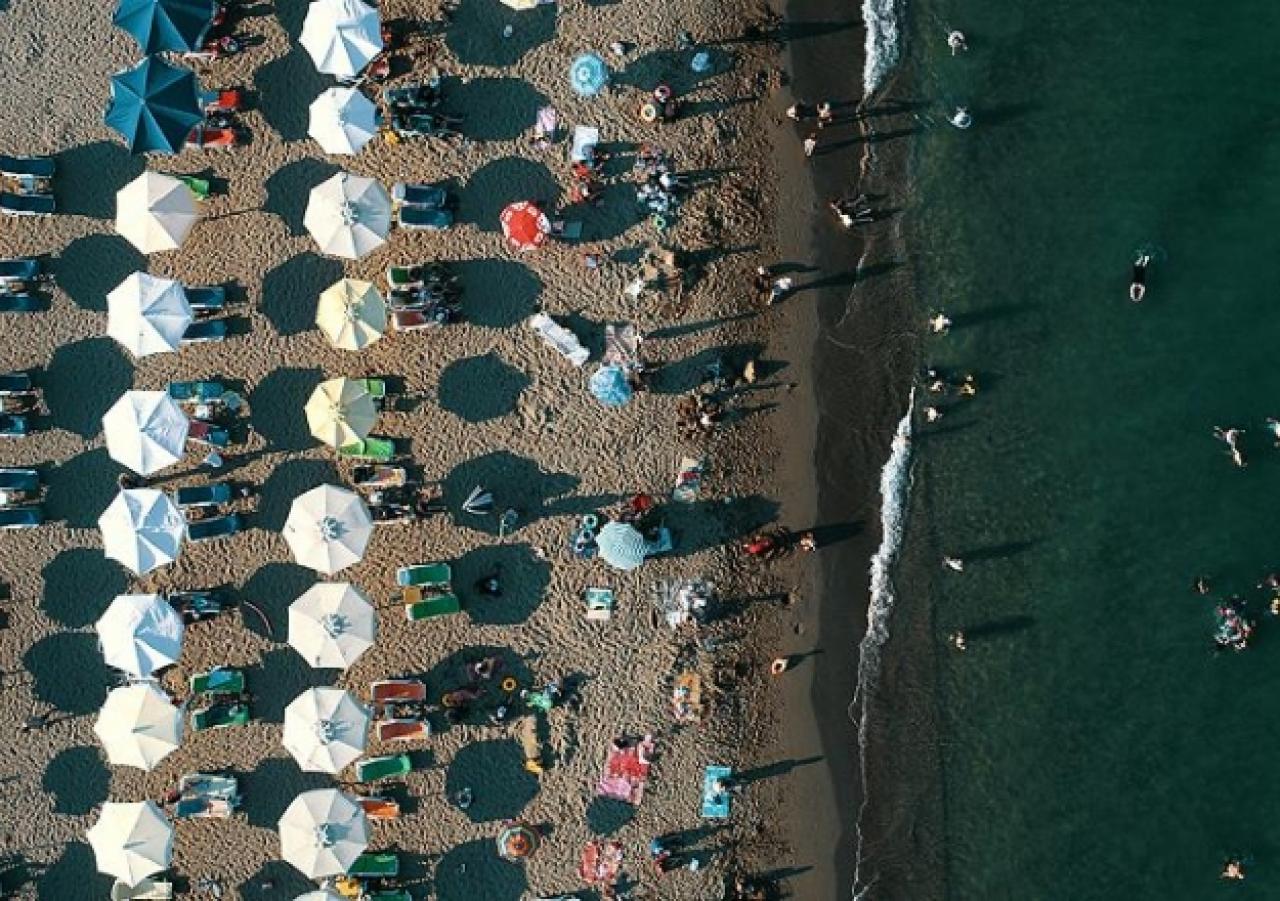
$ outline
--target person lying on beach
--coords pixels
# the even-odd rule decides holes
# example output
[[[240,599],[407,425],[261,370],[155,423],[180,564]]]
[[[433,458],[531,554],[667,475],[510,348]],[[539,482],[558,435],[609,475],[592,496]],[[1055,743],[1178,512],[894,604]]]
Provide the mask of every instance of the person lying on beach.
[[[1146,272],[1151,260],[1150,254],[1143,253],[1134,261],[1129,295],[1132,302],[1140,302],[1144,299],[1146,289],[1145,282]]]
[[[1247,464],[1247,458],[1240,445],[1244,430],[1235,428],[1224,429],[1216,425],[1213,430],[1214,435],[1227,444],[1232,461],[1237,467],[1244,468]]]

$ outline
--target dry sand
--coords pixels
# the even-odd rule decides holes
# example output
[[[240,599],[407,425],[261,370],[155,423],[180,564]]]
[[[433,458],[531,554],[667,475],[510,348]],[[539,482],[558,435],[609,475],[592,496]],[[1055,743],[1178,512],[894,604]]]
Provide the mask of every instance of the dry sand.
[[[645,847],[651,835],[702,828],[697,812],[702,765],[719,760],[747,770],[771,762],[768,746],[777,728],[760,662],[790,622],[773,606],[732,601],[776,591],[784,581],[740,560],[732,541],[777,516],[774,421],[762,410],[723,430],[703,447],[712,464],[701,502],[669,509],[678,551],[627,576],[563,553],[573,518],[636,490],[667,491],[679,457],[698,449],[677,438],[672,408],[715,358],[764,356],[786,309],[758,313],[746,285],[772,244],[770,154],[761,105],[773,63],[766,48],[743,42],[717,47],[718,75],[698,78],[672,50],[680,27],[704,41],[737,36],[757,10],[744,1],[567,2],[517,14],[491,0],[464,0],[448,30],[412,45],[419,72],[434,61],[448,73],[446,109],[465,115],[472,143],[458,150],[433,142],[373,143],[357,158],[326,158],[305,135],[308,103],[326,85],[296,42],[305,3],[253,4],[241,31],[263,39],[237,58],[196,66],[206,89],[242,85],[257,91],[257,108],[243,117],[253,142],[240,150],[132,158],[100,122],[110,73],[137,60],[136,45],[109,25],[107,7],[15,0],[0,10],[0,56],[8,61],[0,150],[58,154],[61,216],[0,223],[3,255],[50,255],[58,283],[50,311],[6,320],[0,370],[35,369],[50,411],[46,429],[0,447],[0,463],[44,466],[53,526],[3,536],[0,577],[12,590],[1,638],[4,846],[38,876],[26,891],[45,900],[104,896],[107,888],[82,837],[101,801],[156,798],[184,772],[230,770],[242,777],[243,812],[230,820],[179,823],[173,869],[191,884],[215,876],[230,898],[289,898],[308,884],[279,858],[274,823],[297,791],[332,784],[330,777],[302,773],[280,746],[281,708],[307,685],[339,684],[364,697],[372,679],[424,673],[433,692],[458,684],[460,662],[496,647],[532,678],[581,675],[581,710],[550,715],[554,763],[539,782],[524,773],[514,734],[486,725],[449,729],[415,752],[408,815],[374,829],[374,847],[402,850],[417,897],[495,900],[575,888],[578,850],[593,835],[613,835],[626,845],[628,873],[651,882]],[[377,646],[346,673],[310,670],[284,642],[286,606],[316,578],[293,563],[278,530],[293,496],[345,473],[307,434],[300,407],[318,380],[336,375],[402,376],[413,409],[383,415],[375,432],[400,439],[429,478],[444,478],[451,507],[477,482],[526,514],[517,533],[500,543],[491,521],[438,517],[422,525],[380,527],[363,562],[340,574],[387,604],[398,564],[452,559],[463,587],[501,561],[508,593],[502,599],[464,598],[464,615],[410,625],[394,604],[386,607]],[[102,556],[95,521],[114,493],[117,472],[100,439],[100,416],[122,391],[201,376],[242,383],[255,433],[229,460],[232,477],[261,485],[261,503],[247,534],[187,549],[177,563],[139,581]],[[92,624],[116,593],[227,584],[268,613],[274,639],[248,614],[191,627],[180,664],[164,677],[171,688],[214,664],[246,667],[257,703],[251,727],[192,735],[152,773],[108,766],[90,729],[111,680],[97,653]],[[540,155],[524,139],[538,106],[552,102],[566,124],[596,124],[609,144],[654,140],[674,152],[681,171],[712,174],[683,210],[670,240],[697,260],[698,281],[678,310],[622,296],[654,228],[637,221],[625,173],[612,177],[604,209],[584,211],[586,241],[513,257],[498,232],[497,211],[516,198],[558,201],[569,181],[565,145]],[[340,168],[390,181],[452,179],[460,195],[460,225],[448,233],[394,233],[386,246],[355,264],[322,257],[300,225],[308,189]],[[316,293],[343,274],[375,280],[389,263],[453,260],[466,285],[466,323],[427,333],[392,335],[360,355],[331,349],[312,325]],[[245,291],[244,335],[136,362],[105,336],[105,294],[131,271],[145,269],[196,284],[233,281]],[[703,729],[672,730],[665,683],[686,640],[653,625],[646,587],[661,577],[711,576],[731,603],[716,633],[762,637],[765,647],[700,655],[700,669],[729,687]],[[598,352],[603,323],[631,319],[650,335],[649,355],[667,364],[654,391],[619,412],[602,409],[585,391],[585,376],[547,349],[520,322],[538,307],[562,317]],[[226,185],[181,250],[144,259],[113,232],[114,192],[145,166],[158,171],[209,174]],[[719,877],[734,853],[761,869],[789,863],[761,799],[786,793],[757,783],[747,787],[728,826],[692,835],[694,848],[718,849],[707,872],[674,874],[657,886],[659,898],[718,898]],[[593,787],[611,736],[661,731],[660,757],[647,798],[635,811],[593,799]],[[611,95],[583,100],[567,89],[569,59],[618,38],[637,43]],[[547,843],[524,868],[497,861],[491,847],[501,819],[515,815],[546,828]],[[686,94],[687,115],[655,132],[635,118],[640,92],[665,78]],[[607,584],[619,592],[618,615],[606,626],[583,622],[581,590]],[[387,0],[384,16],[438,21],[434,3]],[[157,480],[165,487],[204,482],[192,457]],[[737,404],[750,410],[787,399],[786,391],[761,389]],[[34,710],[53,710],[54,724],[26,735],[17,727]],[[445,802],[445,793],[467,784],[477,799],[466,813]],[[586,248],[610,259],[598,274],[581,265]],[[768,384],[793,377],[781,364]]]

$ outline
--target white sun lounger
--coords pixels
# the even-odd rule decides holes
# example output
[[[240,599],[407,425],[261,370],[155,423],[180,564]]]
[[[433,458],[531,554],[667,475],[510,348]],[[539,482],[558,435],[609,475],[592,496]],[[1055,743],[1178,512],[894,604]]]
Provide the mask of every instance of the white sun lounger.
[[[546,313],[540,312],[529,318],[528,325],[542,337],[543,341],[575,366],[580,367],[589,359],[590,354],[573,332],[557,323]]]

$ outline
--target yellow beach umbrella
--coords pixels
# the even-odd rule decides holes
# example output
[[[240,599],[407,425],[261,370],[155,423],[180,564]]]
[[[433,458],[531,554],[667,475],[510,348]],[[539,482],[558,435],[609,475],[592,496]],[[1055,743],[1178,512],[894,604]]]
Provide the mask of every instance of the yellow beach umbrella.
[[[316,324],[334,347],[346,350],[359,350],[372,344],[381,338],[387,327],[387,306],[382,296],[370,282],[344,278],[322,292],[317,307]]]
[[[338,448],[359,442],[368,436],[377,416],[377,410],[373,399],[362,383],[346,378],[338,378],[323,382],[314,390],[305,407],[305,412],[311,434],[319,440],[333,447]]]

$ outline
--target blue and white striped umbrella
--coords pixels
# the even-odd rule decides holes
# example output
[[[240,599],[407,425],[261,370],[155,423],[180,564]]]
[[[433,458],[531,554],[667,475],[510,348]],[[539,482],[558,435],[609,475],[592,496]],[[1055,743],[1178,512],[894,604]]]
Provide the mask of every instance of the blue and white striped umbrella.
[[[619,522],[609,522],[601,529],[596,538],[600,558],[615,568],[625,571],[630,571],[640,566],[646,560],[648,545],[641,533],[631,525]]]
[[[611,407],[620,407],[632,400],[633,390],[622,367],[615,365],[607,365],[600,367],[589,379],[589,390],[601,403]]]
[[[574,60],[570,69],[570,80],[571,86],[575,92],[583,96],[593,96],[601,92],[610,80],[609,70],[605,62],[599,55],[592,53],[587,53],[581,55]]]

